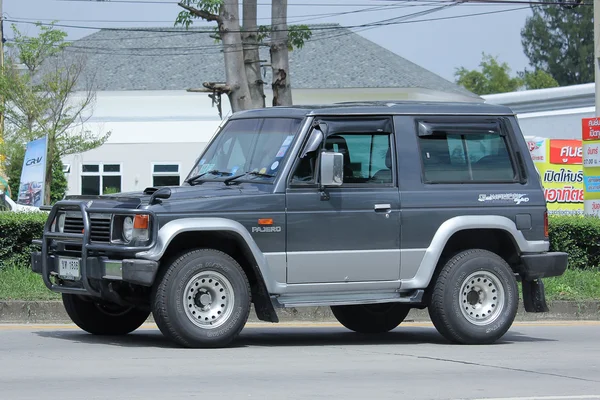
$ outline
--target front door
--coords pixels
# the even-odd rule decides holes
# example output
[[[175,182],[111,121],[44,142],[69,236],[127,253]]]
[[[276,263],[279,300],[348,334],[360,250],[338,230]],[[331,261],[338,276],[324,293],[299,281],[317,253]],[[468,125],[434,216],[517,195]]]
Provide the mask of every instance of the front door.
[[[399,191],[397,185],[393,130],[390,119],[380,117],[375,119],[335,121],[329,124],[328,134],[321,148],[297,162],[289,181],[287,192],[287,280],[288,284],[354,282],[367,281],[391,281],[399,279],[400,267],[400,244]],[[321,150],[339,152],[344,154],[344,183],[339,187],[326,189],[325,196],[318,188],[318,156]]]

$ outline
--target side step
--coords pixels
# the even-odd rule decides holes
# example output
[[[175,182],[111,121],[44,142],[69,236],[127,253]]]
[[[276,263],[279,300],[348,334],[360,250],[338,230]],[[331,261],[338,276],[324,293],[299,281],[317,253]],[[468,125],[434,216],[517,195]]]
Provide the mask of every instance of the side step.
[[[316,295],[315,294],[307,295],[302,295],[276,296],[272,298],[275,307],[282,308],[313,307],[318,306],[353,305],[364,304],[369,304],[390,303],[394,302],[412,304],[416,306],[423,305],[424,290],[420,289],[408,292],[398,293],[399,292],[379,293],[352,293]]]

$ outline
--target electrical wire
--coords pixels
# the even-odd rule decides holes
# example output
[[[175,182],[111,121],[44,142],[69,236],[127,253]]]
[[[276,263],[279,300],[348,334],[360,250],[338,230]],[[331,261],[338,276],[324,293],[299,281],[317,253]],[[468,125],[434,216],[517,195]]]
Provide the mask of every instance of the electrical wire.
[[[141,28],[131,27],[127,28],[111,27],[105,27],[78,25],[62,24],[56,24],[40,23],[40,25],[62,27],[67,28],[93,30],[115,31],[138,32],[156,32],[158,31],[162,33],[179,33],[184,28],[180,28],[175,30],[171,28]],[[343,28],[352,29],[373,26],[385,26],[387,23],[379,21],[379,22],[360,24],[342,27]],[[323,24],[328,26],[324,26],[314,27],[309,30],[314,31],[326,31],[339,29],[340,27],[336,26],[330,26],[327,24]],[[215,33],[215,30],[207,30],[196,29],[192,30],[185,31],[187,32],[198,34],[203,33]],[[455,4],[465,4],[464,2],[444,1],[444,3],[451,3],[444,6],[438,7],[439,10]],[[291,30],[289,29],[271,30],[271,32],[288,32]],[[36,25],[39,23],[26,21],[21,21],[19,23]],[[245,31],[241,30],[231,30],[228,32],[237,33],[241,33]],[[4,21],[18,23],[19,21],[11,19],[7,19]],[[489,12],[473,14],[475,15],[484,15]],[[528,6],[524,8],[530,8]]]
[[[578,3],[575,1],[531,1],[509,0],[464,0],[465,3],[477,2],[484,3],[509,4],[550,5],[593,5],[593,3]],[[114,4],[122,3],[127,4],[142,4],[169,5],[178,4],[180,1],[163,1],[141,0],[52,0],[59,2],[73,2],[82,3],[105,4],[113,3]],[[322,7],[337,7],[368,6],[373,4],[357,4],[323,3],[288,3],[288,6],[299,6]],[[404,1],[406,0],[371,0],[374,2],[393,2]],[[256,3],[260,6],[271,6],[271,3]],[[440,3],[446,0],[439,0]],[[419,0],[410,0],[413,1],[421,1]]]
[[[125,48],[121,49],[108,48],[90,47],[74,45],[65,48],[65,51],[77,53],[96,55],[130,56],[153,57],[176,56],[186,56],[196,54],[215,54],[244,51],[240,49],[229,49],[222,45],[198,46],[185,47],[185,52],[177,52],[181,49],[171,47],[162,49],[160,54],[143,54],[134,52],[130,49]],[[402,16],[382,21],[378,21],[368,24],[356,25],[361,27],[400,25],[414,23],[429,22],[445,20],[449,20],[476,16],[489,15],[527,9],[528,7],[521,7],[508,9],[450,16],[419,19],[413,20],[397,20],[400,18],[406,18],[410,16]],[[323,36],[309,39],[305,42],[311,42],[330,39],[341,36],[353,34],[353,31],[344,31],[330,36],[324,35]],[[337,30],[348,30],[349,27],[338,26]],[[140,48],[141,51],[146,50],[157,50],[157,48]],[[172,50],[176,50],[176,52],[170,52]]]

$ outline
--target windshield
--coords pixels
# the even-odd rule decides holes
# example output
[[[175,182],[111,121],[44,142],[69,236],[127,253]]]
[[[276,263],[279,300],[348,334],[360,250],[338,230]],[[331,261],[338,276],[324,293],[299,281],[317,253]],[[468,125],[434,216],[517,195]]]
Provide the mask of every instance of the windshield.
[[[202,157],[193,168],[187,179],[203,174],[201,180],[222,180],[232,176],[253,172],[254,174],[245,176],[244,180],[272,181],[277,175],[280,165],[288,150],[301,124],[301,119],[283,118],[254,118],[250,119],[238,119],[230,120],[212,143],[208,147]]]

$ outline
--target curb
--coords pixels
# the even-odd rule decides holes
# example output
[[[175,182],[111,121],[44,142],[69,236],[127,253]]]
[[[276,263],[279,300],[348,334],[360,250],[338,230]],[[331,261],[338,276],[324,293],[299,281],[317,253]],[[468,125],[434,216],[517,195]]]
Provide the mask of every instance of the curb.
[[[65,311],[61,301],[0,301],[0,323],[17,323],[21,324],[34,323],[72,323]],[[600,301],[557,301],[548,303],[551,312],[546,313],[525,313],[520,303],[516,321],[569,320],[600,320]],[[337,322],[329,307],[305,307],[301,308],[277,309],[277,313],[281,322]],[[405,321],[424,322],[430,321],[427,310],[412,309]],[[252,308],[248,322],[260,322]],[[147,322],[154,322],[151,315]]]

